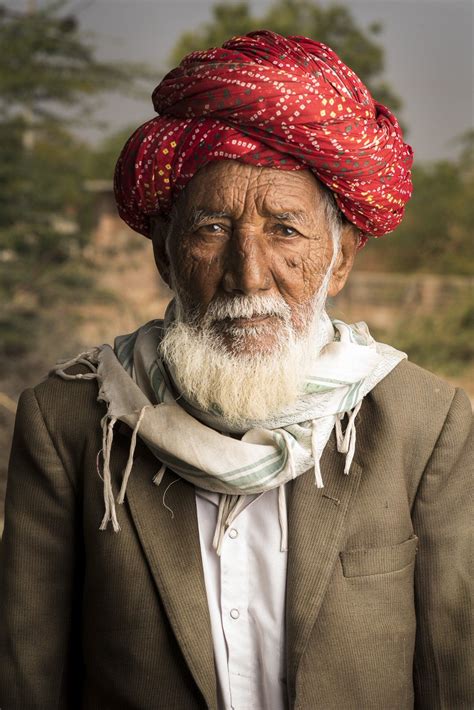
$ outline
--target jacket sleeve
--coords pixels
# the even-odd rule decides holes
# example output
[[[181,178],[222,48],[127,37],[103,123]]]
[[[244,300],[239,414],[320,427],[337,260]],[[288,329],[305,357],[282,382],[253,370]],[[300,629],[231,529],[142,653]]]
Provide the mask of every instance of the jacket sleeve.
[[[80,586],[77,582],[78,558],[76,551],[76,498],[73,482],[64,468],[47,427],[33,390],[26,390],[21,397],[16,420],[9,468],[5,506],[5,526],[3,535],[0,628],[0,707],[4,710],[47,710],[80,706],[80,690],[78,678],[80,664],[76,657],[78,644],[73,641],[79,625],[75,617],[80,607]]]
[[[472,549],[472,485],[473,451],[472,420],[470,402],[462,390],[457,389],[442,430],[419,485],[413,511],[414,530],[419,539],[415,576],[417,628],[414,671],[415,707],[419,710],[462,710],[474,707],[473,682],[470,660],[470,652],[472,637],[472,615],[470,605],[471,580],[469,562]]]

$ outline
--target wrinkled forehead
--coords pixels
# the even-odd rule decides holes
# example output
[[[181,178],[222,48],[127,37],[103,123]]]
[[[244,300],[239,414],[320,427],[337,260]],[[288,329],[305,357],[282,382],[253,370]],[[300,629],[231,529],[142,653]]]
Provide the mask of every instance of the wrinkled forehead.
[[[283,212],[287,211],[304,213],[308,211],[314,216],[324,203],[324,193],[317,180],[309,169],[285,170],[255,166],[235,160],[221,160],[208,163],[195,174],[178,198],[181,208],[194,210],[199,209],[233,213],[241,211],[254,209],[261,213],[278,211]]]

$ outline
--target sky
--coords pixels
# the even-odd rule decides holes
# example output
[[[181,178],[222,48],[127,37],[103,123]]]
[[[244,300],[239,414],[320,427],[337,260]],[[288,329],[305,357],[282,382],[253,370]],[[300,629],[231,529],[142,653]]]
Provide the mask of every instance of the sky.
[[[383,31],[377,40],[384,44],[386,68],[383,76],[403,101],[402,121],[408,128],[406,139],[414,148],[416,161],[427,161],[453,157],[456,152],[455,138],[474,126],[473,72],[474,62],[473,41],[474,5],[472,0],[351,0],[347,2],[340,0],[341,4],[346,4],[360,26],[365,27],[377,20],[383,25]],[[158,84],[171,50],[182,33],[196,28],[211,19],[213,0],[73,0],[70,4],[91,42],[97,46],[99,57],[108,61],[119,60],[145,62],[156,70]],[[96,116],[105,123],[105,131],[111,132],[127,125],[136,126],[154,116],[150,98],[137,101],[122,95],[102,98]],[[271,4],[271,0],[249,0],[254,15],[261,14]],[[104,132],[91,128],[83,133],[88,140],[97,141]],[[26,7],[28,0],[12,0],[7,4],[16,8]],[[321,0],[320,4],[327,5],[326,0]]]

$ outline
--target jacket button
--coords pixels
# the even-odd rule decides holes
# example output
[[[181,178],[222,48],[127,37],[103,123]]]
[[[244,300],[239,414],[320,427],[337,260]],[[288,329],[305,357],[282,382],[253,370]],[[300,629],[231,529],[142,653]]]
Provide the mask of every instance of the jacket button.
[[[230,610],[230,615],[232,619],[238,619],[240,615],[240,613],[238,609],[234,608]]]
[[[238,537],[238,532],[235,528],[231,528],[229,532],[229,537],[232,539],[234,539]]]

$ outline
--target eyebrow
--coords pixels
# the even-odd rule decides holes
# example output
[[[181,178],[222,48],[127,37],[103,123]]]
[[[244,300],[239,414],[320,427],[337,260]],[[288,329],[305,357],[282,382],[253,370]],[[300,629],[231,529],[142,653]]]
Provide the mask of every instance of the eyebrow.
[[[209,210],[202,208],[193,208],[187,220],[188,228],[193,229],[197,228],[205,222],[211,220],[216,220],[225,218],[230,219],[231,217],[229,213],[225,211],[219,211]]]
[[[274,213],[269,211],[266,213],[267,215],[281,221],[288,222],[300,225],[308,225],[307,215],[302,211],[296,210],[294,211],[287,211],[279,213]]]
[[[224,210],[210,210],[203,208],[194,208],[188,218],[188,228],[194,228],[198,227],[204,222],[209,220],[226,219],[231,219],[230,213]],[[307,216],[304,211],[299,210],[295,210],[276,213],[266,209],[265,216],[273,218],[282,221],[303,225],[307,224]]]

